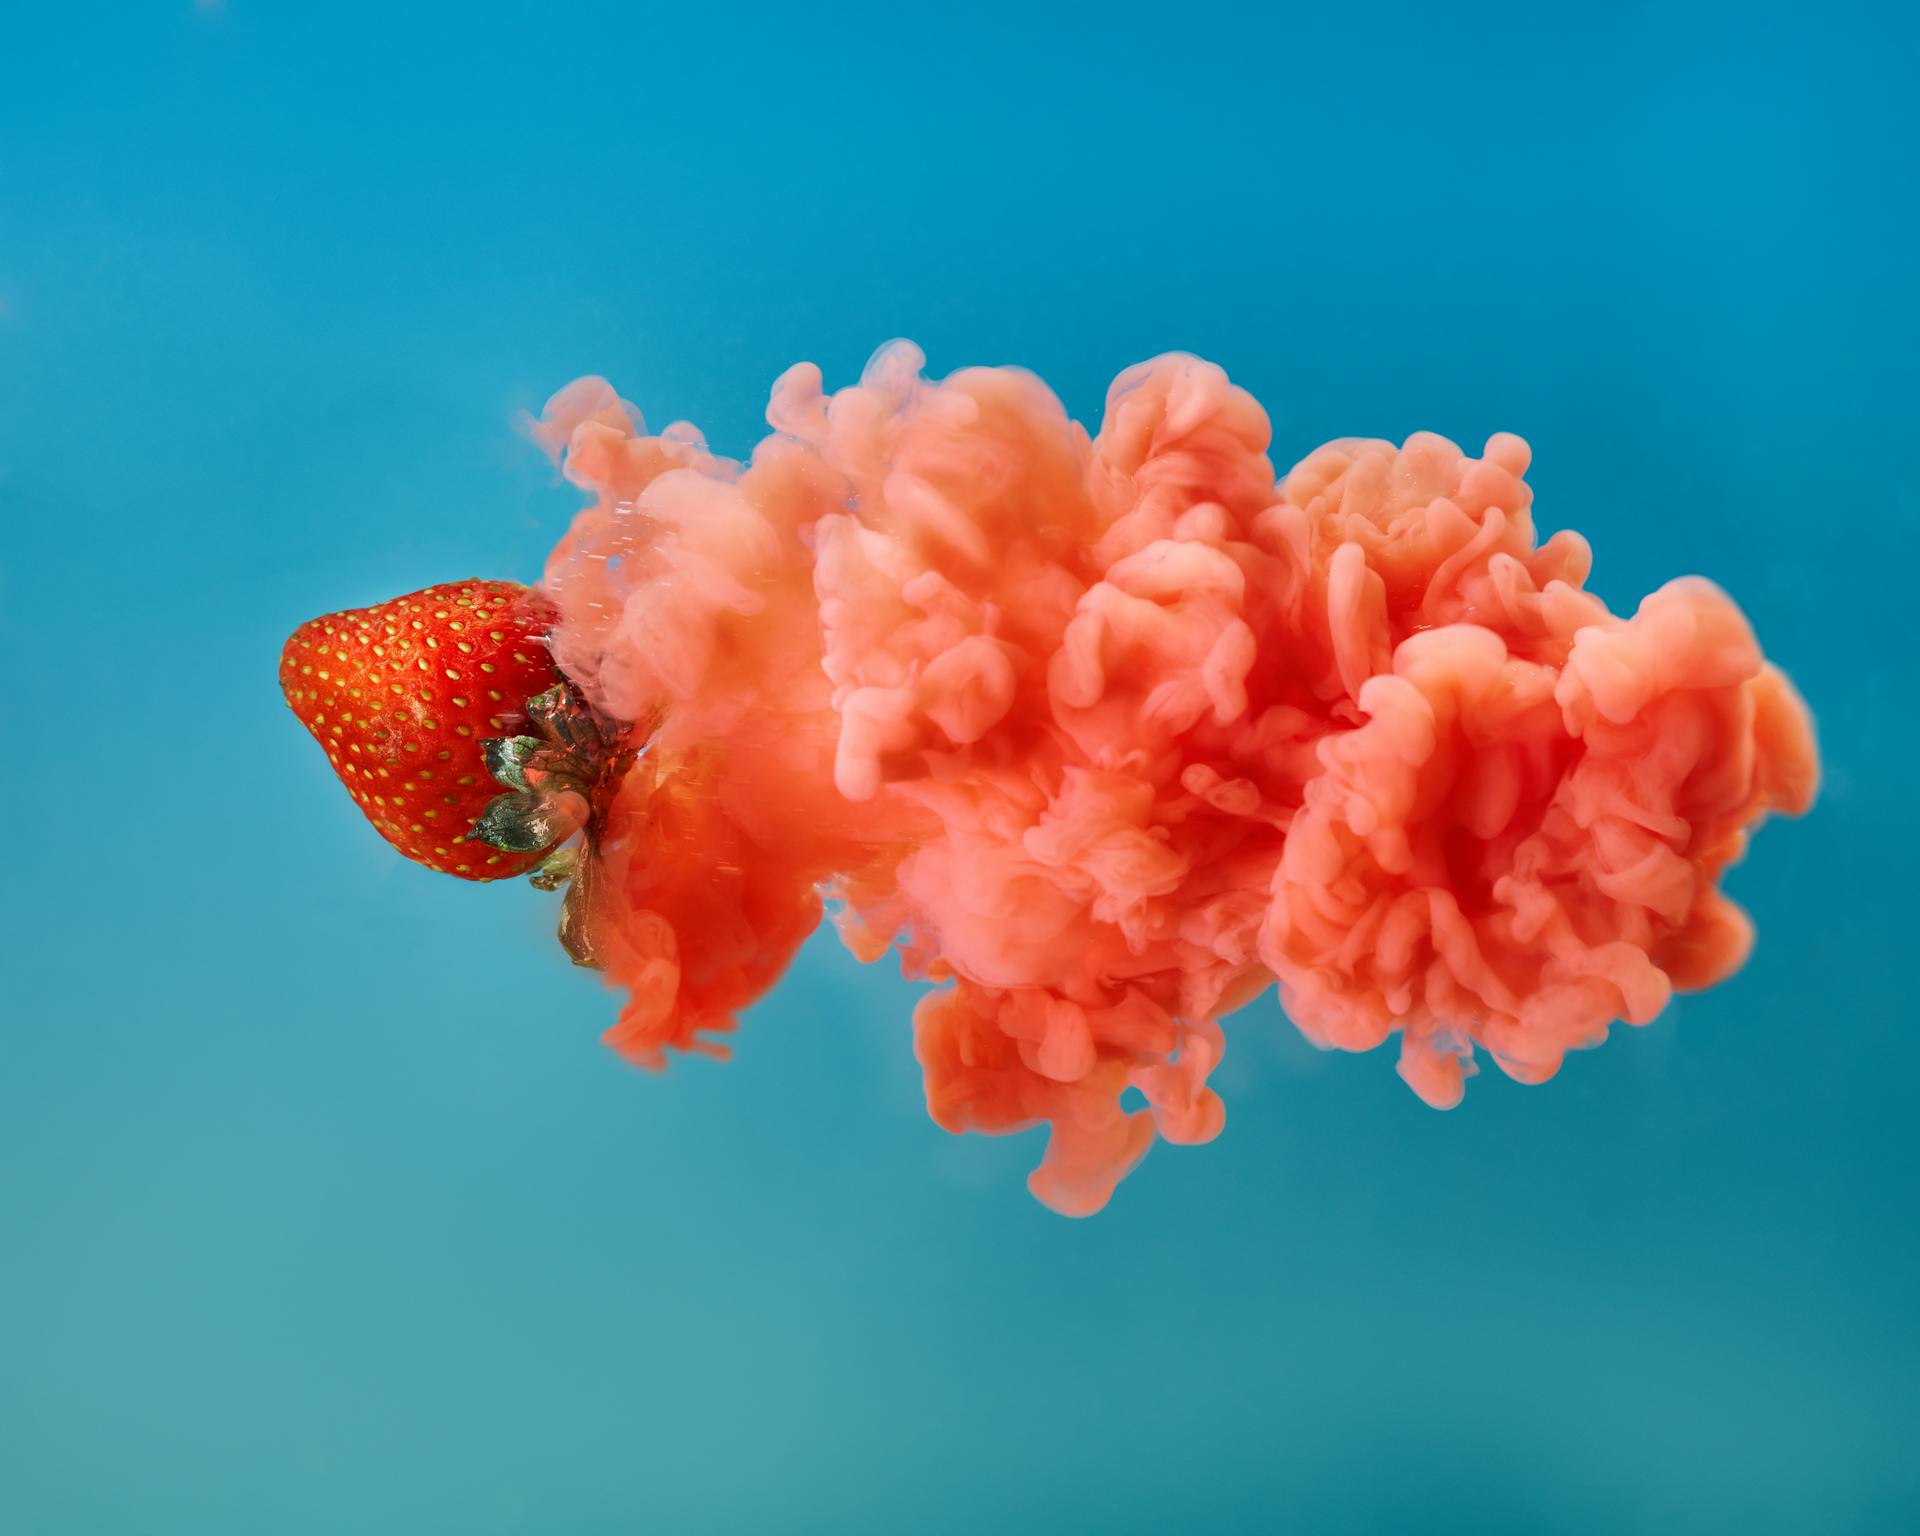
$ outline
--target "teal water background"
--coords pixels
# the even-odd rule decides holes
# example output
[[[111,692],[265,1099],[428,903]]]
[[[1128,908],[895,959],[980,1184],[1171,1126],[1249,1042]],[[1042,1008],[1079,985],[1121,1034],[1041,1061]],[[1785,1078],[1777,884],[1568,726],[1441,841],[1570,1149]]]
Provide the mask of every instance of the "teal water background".
[[[9,722],[0,775],[12,861],[0,908],[0,1533],[473,1536],[707,1532],[1893,1532],[1920,1529],[1920,1038],[1914,1027],[1916,416],[1916,22],[1893,4],[1528,7],[306,5],[0,5],[0,644]],[[750,448],[772,378],[803,357],[846,384],[876,345],[907,334],[940,372],[979,361],[1033,367],[1088,421],[1121,366],[1173,347],[1217,359],[1270,409],[1282,462],[1337,434],[1528,437],[1542,525],[1582,529],[1616,609],[1686,571],[1727,585],[1818,712],[1828,781],[1810,820],[1769,826],[1731,882],[1762,935],[1745,973],[1528,1089],[1483,1073],[1456,1113],[1426,1110],[1377,1057],[1318,1055],[1266,999],[1231,1023],[1222,1139],[1154,1153],[1100,1218],[1063,1221],[1024,1193],[1036,1139],[951,1139],[925,1121],[907,1025],[914,989],[818,940],[739,1034],[737,1060],[634,1073],[596,1043],[613,1001],[552,946],[550,899],[525,888],[464,888],[401,864],[362,824],[277,696],[278,643],[310,614],[473,573],[531,578],[577,502],[511,422],[577,373],[604,372],[658,425],[691,418],[723,452]]]

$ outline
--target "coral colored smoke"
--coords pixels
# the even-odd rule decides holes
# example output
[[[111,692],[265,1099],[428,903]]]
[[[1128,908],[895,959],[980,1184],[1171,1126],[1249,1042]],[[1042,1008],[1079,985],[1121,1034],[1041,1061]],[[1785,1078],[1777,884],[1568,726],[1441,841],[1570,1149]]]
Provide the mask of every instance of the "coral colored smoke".
[[[1435,435],[1328,443],[1275,480],[1266,413],[1216,367],[1188,356],[1160,357],[1117,378],[1096,439],[1029,373],[980,368],[926,381],[918,349],[897,342],[877,354],[858,385],[825,397],[817,368],[797,365],[774,385],[767,437],[745,467],[714,457],[685,425],[653,437],[603,380],[582,380],[553,397],[537,433],[594,500],[549,560],[559,662],[605,710],[634,720],[664,706],[666,726],[619,792],[605,837],[609,976],[629,994],[610,1041],[643,1064],[711,1043],[778,978],[831,901],[845,942],[867,961],[897,948],[910,974],[938,982],[913,1020],[931,1116],[949,1131],[1052,1127],[1032,1191],[1059,1212],[1096,1212],[1155,1140],[1206,1142],[1225,1113],[1206,1080],[1224,1050],[1220,1019],[1277,981],[1288,1016],[1317,1045],[1367,1051],[1398,1032],[1400,1074],[1428,1104],[1453,1106],[1480,1049],[1511,1077],[1537,1084],[1617,1021],[1651,1022],[1673,992],[1720,981],[1746,958],[1752,929],[1716,885],[1764,814],[1806,810],[1819,772],[1808,711],[1723,592],[1696,577],[1668,583],[1623,620],[1583,589],[1590,549],[1572,532],[1535,543],[1524,442],[1497,434],[1476,459]]]

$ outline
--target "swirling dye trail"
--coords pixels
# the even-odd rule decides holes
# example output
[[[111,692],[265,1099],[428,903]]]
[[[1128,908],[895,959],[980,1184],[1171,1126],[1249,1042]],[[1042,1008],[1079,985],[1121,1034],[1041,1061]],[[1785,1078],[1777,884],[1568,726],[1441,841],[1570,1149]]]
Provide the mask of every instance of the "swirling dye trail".
[[[918,349],[898,342],[878,352],[858,385],[826,396],[816,367],[795,366],[773,388],[769,435],[745,466],[719,458],[684,424],[654,436],[605,381],[585,378],[554,396],[535,432],[594,500],[551,556],[545,584],[561,609],[555,655],[597,705],[624,719],[665,711],[660,737],[623,783],[604,832],[607,971],[628,996],[610,1041],[639,1063],[705,1048],[774,983],[829,907],[847,944],[866,961],[897,949],[910,974],[937,982],[913,1020],[932,1118],[951,1131],[1052,1127],[1032,1191],[1062,1213],[1097,1211],[1154,1140],[1205,1142],[1225,1119],[1208,1077],[1223,1052],[1222,1018],[1276,982],[1292,1022],[1320,1046],[1367,1051],[1398,1032],[1400,1074],[1430,1105],[1455,1105],[1479,1051],[1520,1082],[1541,1083],[1618,1021],[1651,1022],[1675,990],[1707,987],[1743,963],[1752,929],[1716,885],[1762,816],[1808,808],[1819,773],[1809,713],[1725,594],[1700,578],[1670,582],[1621,619],[1584,589],[1590,549],[1570,531],[1536,542],[1524,442],[1496,434],[1476,459],[1439,436],[1330,442],[1276,478],[1266,413],[1214,365],[1176,354],[1123,372],[1092,439],[1030,373],[983,367],[927,381]]]

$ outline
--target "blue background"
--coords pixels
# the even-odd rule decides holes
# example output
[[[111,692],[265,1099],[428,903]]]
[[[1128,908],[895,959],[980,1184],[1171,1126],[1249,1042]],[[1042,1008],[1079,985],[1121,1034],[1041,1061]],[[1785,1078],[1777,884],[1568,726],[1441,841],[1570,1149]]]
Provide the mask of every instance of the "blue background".
[[[1920,1529],[1919,1034],[1912,1025],[1915,457],[1916,27],[1906,6],[1044,7],[173,4],[0,8],[0,610],[11,872],[0,892],[0,1530],[9,1533],[1292,1531],[1884,1531]],[[1050,1216],[1021,1187],[1038,1143],[947,1138],[923,1118],[901,980],[818,941],[742,1032],[737,1061],[634,1073],[596,1043],[614,1001],[552,946],[550,897],[450,883],[400,863],[363,824],[277,696],[277,645],[306,616],[470,573],[533,577],[577,501],[511,423],[576,373],[603,371],[659,425],[689,417],[725,452],[750,448],[771,379],[802,357],[842,384],[891,335],[919,339],[938,373],[975,361],[1032,366],[1087,420],[1119,367],[1170,347],[1216,358],[1270,407],[1283,462],[1332,435],[1519,431],[1534,444],[1541,521],[1587,531],[1616,608],[1683,571],[1728,585],[1819,712],[1829,779],[1811,820],[1769,827],[1731,883],[1762,931],[1748,970],[1530,1090],[1484,1074],[1452,1115],[1424,1109],[1379,1058],[1317,1055],[1265,1000],[1230,1028],[1228,1132],[1206,1149],[1160,1149],[1092,1222]]]

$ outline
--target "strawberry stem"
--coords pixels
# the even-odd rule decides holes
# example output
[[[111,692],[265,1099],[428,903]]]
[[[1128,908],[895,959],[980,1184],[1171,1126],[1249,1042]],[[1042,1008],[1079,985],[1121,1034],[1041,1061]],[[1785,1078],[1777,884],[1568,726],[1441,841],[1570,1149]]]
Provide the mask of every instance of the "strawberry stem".
[[[600,890],[603,878],[598,869],[598,863],[590,847],[587,855],[579,860],[576,871],[563,899],[558,935],[562,947],[577,966],[597,970],[604,969],[604,953],[598,941],[599,913],[603,900]]]

